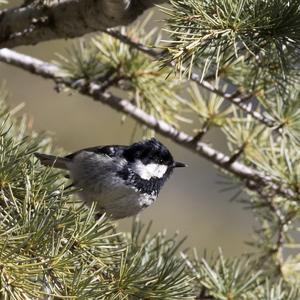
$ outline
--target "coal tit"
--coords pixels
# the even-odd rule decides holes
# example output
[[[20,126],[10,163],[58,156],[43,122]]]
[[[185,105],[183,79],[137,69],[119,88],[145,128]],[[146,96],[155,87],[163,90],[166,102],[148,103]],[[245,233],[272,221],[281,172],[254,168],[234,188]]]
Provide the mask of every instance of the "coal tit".
[[[38,153],[34,153],[43,165],[68,170],[74,186],[80,189],[79,195],[89,206],[93,202],[97,203],[96,208],[100,214],[105,212],[114,219],[118,219],[134,215],[138,213],[143,209],[151,205],[156,199],[164,183],[176,167],[183,167],[187,165],[175,161],[167,148],[160,142],[153,137],[152,139],[141,141],[128,146],[120,145],[110,145],[88,148],[80,150],[64,157],[60,157]]]

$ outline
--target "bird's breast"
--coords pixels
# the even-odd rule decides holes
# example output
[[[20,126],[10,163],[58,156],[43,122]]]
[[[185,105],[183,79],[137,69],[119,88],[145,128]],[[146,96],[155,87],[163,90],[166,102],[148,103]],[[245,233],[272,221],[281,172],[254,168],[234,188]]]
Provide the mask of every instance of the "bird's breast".
[[[90,206],[95,201],[97,208],[97,210],[101,212],[105,212],[109,215],[115,219],[118,219],[135,215],[145,208],[149,206],[154,202],[157,197],[153,194],[144,194],[123,184],[123,185],[114,186],[113,188],[104,188],[96,190],[91,190],[83,189],[80,193],[81,198]]]

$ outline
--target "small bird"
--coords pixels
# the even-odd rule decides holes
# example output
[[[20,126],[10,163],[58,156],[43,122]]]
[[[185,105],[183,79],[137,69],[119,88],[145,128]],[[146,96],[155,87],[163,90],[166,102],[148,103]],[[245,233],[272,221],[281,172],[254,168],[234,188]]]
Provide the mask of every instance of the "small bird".
[[[141,141],[128,146],[122,145],[110,145],[93,147],[80,150],[64,157],[60,157],[41,153],[34,153],[43,165],[68,170],[74,186],[80,189],[79,195],[86,204],[91,205],[94,201],[96,204],[96,209],[100,215],[105,213],[114,219],[119,219],[135,215],[145,208],[151,205],[157,198],[161,188],[176,167],[186,167],[184,163],[174,161],[173,157],[167,148],[160,142],[153,137],[152,139]]]

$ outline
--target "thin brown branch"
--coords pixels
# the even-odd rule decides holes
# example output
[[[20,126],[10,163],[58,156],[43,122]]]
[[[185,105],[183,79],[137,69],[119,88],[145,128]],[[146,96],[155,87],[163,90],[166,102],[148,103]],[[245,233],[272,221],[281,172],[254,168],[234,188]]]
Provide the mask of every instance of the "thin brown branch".
[[[195,73],[191,73],[190,79],[196,83],[200,86],[213,93],[229,101],[233,104],[238,107],[243,111],[261,123],[268,127],[275,127],[276,125],[275,121],[272,120],[265,116],[261,113],[252,109],[252,104],[245,104],[244,102],[253,96],[250,94],[243,94],[236,92],[228,93],[216,87],[212,84],[206,78],[202,79],[199,75]],[[139,42],[135,42],[125,35],[114,29],[110,29],[104,31],[104,32],[135,48],[152,57],[157,58],[161,57],[164,53],[164,51],[159,51],[153,48],[148,47]]]
[[[200,140],[201,141],[204,136],[208,131],[210,126],[209,120],[206,120],[202,125],[200,130],[198,130],[198,131],[194,136],[192,142],[193,143],[197,144]]]
[[[109,28],[111,29],[106,29],[101,31],[109,35],[134,48],[152,57],[153,57],[157,58],[163,54],[163,51],[160,50],[155,48],[152,48],[143,44],[139,42],[133,41],[132,39],[125,35],[120,32],[120,31],[113,29]]]
[[[86,82],[82,81],[77,83],[76,87],[79,92],[92,98],[96,101],[99,101],[124,114],[127,114],[140,123],[152,129],[176,143],[194,152],[212,162],[217,166],[226,171],[236,176],[247,183],[251,188],[268,187],[275,193],[282,194],[290,198],[298,199],[299,195],[291,189],[281,187],[281,185],[273,181],[272,177],[259,172],[238,161],[228,164],[231,158],[205,143],[198,141],[196,144],[193,137],[186,133],[177,129],[165,121],[159,120],[132,104],[129,100],[118,97],[108,92],[102,90],[101,85],[93,82]],[[48,78],[72,88],[73,82],[67,79],[61,78],[57,75],[60,69],[56,66],[17,52],[7,49],[0,49],[0,61],[16,66],[44,78]]]
[[[248,143],[244,143],[238,150],[234,152],[232,156],[231,155],[229,162],[228,160],[228,164],[230,164],[239,159],[240,157],[244,152],[245,148],[247,144]]]

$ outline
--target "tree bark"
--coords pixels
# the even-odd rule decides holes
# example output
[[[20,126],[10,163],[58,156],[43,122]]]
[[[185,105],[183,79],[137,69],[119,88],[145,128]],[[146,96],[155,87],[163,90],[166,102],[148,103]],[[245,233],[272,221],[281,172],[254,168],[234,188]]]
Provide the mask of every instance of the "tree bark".
[[[55,39],[80,37],[85,34],[121,25],[126,25],[132,22],[147,9],[166,0],[54,0],[50,4],[32,5],[4,10],[0,12],[0,47],[11,48],[22,45],[33,45],[41,42]]]

